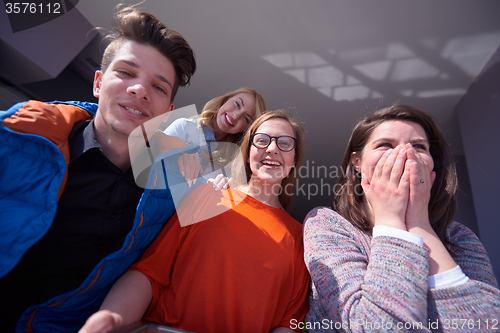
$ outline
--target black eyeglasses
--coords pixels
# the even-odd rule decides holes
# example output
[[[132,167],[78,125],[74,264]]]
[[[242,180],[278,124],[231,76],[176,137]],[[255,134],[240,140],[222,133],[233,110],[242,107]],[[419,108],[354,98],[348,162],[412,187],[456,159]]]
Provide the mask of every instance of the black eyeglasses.
[[[275,139],[276,145],[281,151],[288,152],[294,149],[297,143],[297,139],[289,136],[283,136],[273,137],[263,133],[256,133],[251,135],[252,143],[256,148],[263,149],[268,147],[273,139]]]

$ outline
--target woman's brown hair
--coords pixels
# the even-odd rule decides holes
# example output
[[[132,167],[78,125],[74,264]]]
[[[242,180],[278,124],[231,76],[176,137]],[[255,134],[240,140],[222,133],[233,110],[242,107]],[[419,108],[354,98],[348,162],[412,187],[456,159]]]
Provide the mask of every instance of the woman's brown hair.
[[[296,180],[299,176],[297,171],[303,162],[305,146],[306,136],[305,132],[300,123],[295,120],[284,110],[278,110],[267,112],[253,122],[252,124],[244,135],[240,145],[242,157],[241,160],[245,167],[238,166],[234,167],[236,171],[244,171],[247,183],[253,175],[249,165],[248,160],[252,143],[251,135],[255,133],[260,126],[265,122],[272,119],[282,119],[288,122],[292,128],[297,142],[295,149],[295,165],[286,177],[281,181],[281,189],[279,199],[281,205],[285,210],[290,204],[295,190]]]
[[[430,145],[430,153],[433,159],[436,178],[431,189],[431,195],[429,203],[429,219],[432,227],[443,243],[449,247],[450,243],[446,235],[446,231],[456,212],[456,199],[455,194],[458,184],[455,165],[451,151],[435,121],[426,113],[413,107],[405,105],[395,105],[379,110],[358,122],[351,135],[341,165],[343,172],[338,179],[335,192],[332,199],[332,208],[358,228],[367,231],[371,231],[370,222],[363,207],[363,192],[361,186],[361,175],[356,172],[353,165],[353,158],[361,156],[365,146],[374,129],[383,122],[393,120],[411,121],[420,125],[424,130]]]

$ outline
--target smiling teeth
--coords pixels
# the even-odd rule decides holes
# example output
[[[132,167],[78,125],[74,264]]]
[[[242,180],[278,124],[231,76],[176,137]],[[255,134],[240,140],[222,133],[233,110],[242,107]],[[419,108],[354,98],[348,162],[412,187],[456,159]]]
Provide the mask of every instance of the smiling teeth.
[[[234,126],[234,125],[231,121],[228,115],[226,114],[225,116],[227,121],[232,125]]]
[[[125,107],[125,109],[131,113],[138,115],[143,115],[143,113],[135,109],[129,107]]]
[[[261,164],[272,165],[279,166],[280,164],[279,162],[266,160],[261,162],[263,163]]]

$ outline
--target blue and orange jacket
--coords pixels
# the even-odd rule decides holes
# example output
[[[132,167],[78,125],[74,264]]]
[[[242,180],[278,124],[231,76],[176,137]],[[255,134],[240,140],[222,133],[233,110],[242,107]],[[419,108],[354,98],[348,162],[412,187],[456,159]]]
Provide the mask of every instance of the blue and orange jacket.
[[[26,251],[46,234],[52,224],[57,208],[57,201],[64,189],[69,161],[68,137],[75,123],[90,119],[94,116],[97,110],[97,104],[85,102],[53,102],[49,104],[36,101],[30,101],[17,104],[5,111],[0,112],[0,279],[16,266]],[[166,160],[175,161],[180,153],[192,153],[198,150],[193,147],[171,151],[160,155],[152,167],[146,188],[138,204],[132,230],[128,234],[121,249],[103,258],[78,289],[57,296],[42,304],[32,306],[26,310],[18,321],[16,332],[60,332],[77,331],[89,316],[98,309],[109,289],[134,261],[138,259],[157,235],[165,222],[171,217],[175,209],[165,175],[178,174],[176,163],[167,163]],[[190,190],[186,187],[178,190],[183,192],[182,197]]]

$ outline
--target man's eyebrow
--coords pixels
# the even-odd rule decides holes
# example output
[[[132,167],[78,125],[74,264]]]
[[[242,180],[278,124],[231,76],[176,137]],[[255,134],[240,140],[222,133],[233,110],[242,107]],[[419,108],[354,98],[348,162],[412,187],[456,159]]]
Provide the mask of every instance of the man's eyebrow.
[[[120,63],[121,62],[126,64],[132,67],[136,68],[140,67],[134,62],[129,60],[121,59],[122,60],[117,60],[117,63]]]
[[[168,79],[161,75],[157,74],[155,75],[157,79],[166,83],[170,86],[171,89],[173,89],[173,85]]]
[[[120,59],[122,60],[118,60],[117,63],[124,63],[134,68],[139,68],[139,65],[136,63],[132,61],[124,59]],[[155,74],[155,77],[161,81],[165,82],[166,83],[173,89],[173,85],[168,79],[163,76],[159,74]]]

